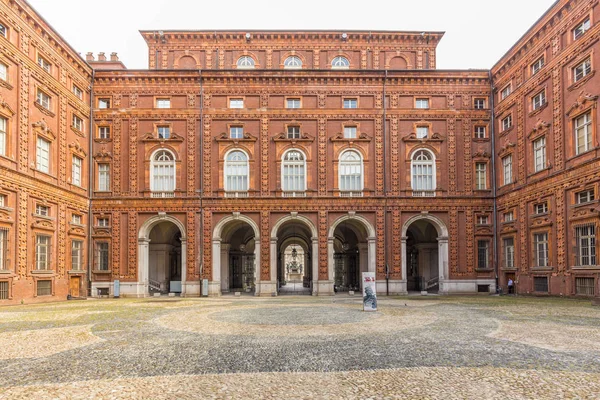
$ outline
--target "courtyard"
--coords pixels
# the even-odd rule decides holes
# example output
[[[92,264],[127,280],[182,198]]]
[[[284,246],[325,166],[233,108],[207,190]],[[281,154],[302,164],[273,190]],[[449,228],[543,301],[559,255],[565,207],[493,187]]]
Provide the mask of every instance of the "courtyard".
[[[194,398],[264,398],[268,399],[339,398],[517,399],[600,398],[600,307],[592,307],[589,300],[501,296],[445,297],[440,296],[379,298],[379,312],[367,314],[361,310],[361,298],[348,296],[321,298],[294,296],[263,298],[226,296],[206,299],[176,298],[118,299],[75,301],[50,304],[13,306],[0,309],[0,399],[143,398],[151,399]]]

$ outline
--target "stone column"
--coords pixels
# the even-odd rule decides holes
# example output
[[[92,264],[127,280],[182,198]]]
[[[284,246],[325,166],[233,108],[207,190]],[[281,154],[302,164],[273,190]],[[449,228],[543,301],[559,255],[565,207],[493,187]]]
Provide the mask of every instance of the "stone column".
[[[276,282],[277,282],[277,264],[278,266],[277,259],[277,246],[278,238],[274,237],[273,236],[270,240],[270,271],[271,281]]]
[[[328,280],[332,282],[334,281],[334,272],[335,268],[334,257],[334,237],[329,237],[327,241],[328,251]]]
[[[318,294],[316,289],[318,284],[319,278],[319,243],[317,237],[311,237],[312,245],[312,281],[313,279],[312,286],[312,294],[314,295]]]
[[[181,293],[181,297],[185,297],[186,295],[186,291],[187,269],[187,240],[181,240],[181,288],[182,292]]]
[[[212,239],[212,274],[213,282],[228,282],[228,276],[222,277],[221,274],[222,253],[223,246],[220,239]],[[220,288],[222,293],[223,286],[221,286]]]
[[[447,293],[447,289],[445,284],[445,280],[449,278],[448,263],[448,237],[438,237],[438,249],[439,287],[439,293]]]
[[[150,240],[147,238],[138,238],[138,284],[136,296],[139,297],[147,297],[149,294],[148,282],[149,276],[148,277],[149,261],[149,246]]]
[[[370,237],[366,240],[368,240],[368,272],[376,272],[377,249],[376,246],[376,238],[374,237]]]

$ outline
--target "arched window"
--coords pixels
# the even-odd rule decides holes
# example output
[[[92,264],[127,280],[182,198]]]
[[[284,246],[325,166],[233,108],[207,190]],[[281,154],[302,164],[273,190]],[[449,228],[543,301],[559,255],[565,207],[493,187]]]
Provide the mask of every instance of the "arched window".
[[[248,157],[243,151],[237,150],[233,150],[226,155],[225,162],[225,190],[233,192],[244,192],[248,191],[249,170]]]
[[[253,58],[249,56],[245,55],[247,56],[242,56],[238,59],[237,64],[237,68],[240,69],[254,69],[255,67],[255,62]]]
[[[296,149],[292,149],[283,154],[282,165],[282,187],[283,191],[304,192],[306,187],[306,172],[305,157],[303,153]]]
[[[411,161],[412,175],[412,191],[434,191],[436,187],[435,178],[435,159],[432,153],[427,150],[419,150],[414,153]]]
[[[342,153],[339,160],[339,191],[354,191],[358,192],[363,190],[363,165],[362,158],[359,153],[353,150],[349,150]]]
[[[350,65],[349,61],[346,57],[342,56],[338,56],[333,59],[331,64],[333,69],[349,69]]]
[[[287,69],[301,69],[303,64],[301,59],[297,56],[290,56],[285,59],[284,64],[284,68]]]
[[[151,159],[151,165],[150,169],[151,179],[151,191],[156,192],[171,192],[175,190],[175,157],[169,150],[158,150],[153,155]]]

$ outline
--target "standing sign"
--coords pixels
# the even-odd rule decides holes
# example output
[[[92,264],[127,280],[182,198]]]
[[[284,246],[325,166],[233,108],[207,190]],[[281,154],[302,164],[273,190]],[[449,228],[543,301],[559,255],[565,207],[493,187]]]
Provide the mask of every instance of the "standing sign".
[[[363,299],[363,311],[377,311],[376,283],[375,276],[375,272],[363,272],[362,275]]]
[[[113,294],[115,298],[121,297],[120,296],[120,281],[115,279],[113,289]]]

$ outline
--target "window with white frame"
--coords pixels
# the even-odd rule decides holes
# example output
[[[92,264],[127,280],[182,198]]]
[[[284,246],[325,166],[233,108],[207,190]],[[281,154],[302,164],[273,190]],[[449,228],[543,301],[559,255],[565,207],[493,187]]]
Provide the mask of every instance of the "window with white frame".
[[[540,137],[533,142],[534,164],[534,168],[535,172],[543,170],[546,166],[546,137]]]
[[[577,155],[591,150],[592,146],[592,129],[591,112],[589,111],[584,114],[579,116],[580,117],[575,118],[574,123],[576,151]]]
[[[480,139],[484,139],[487,137],[486,126],[478,125],[477,124],[474,128],[475,138]]]
[[[6,64],[0,62],[0,79],[6,81],[8,80],[8,68]]]
[[[534,75],[541,70],[541,69],[544,65],[544,57],[540,57],[532,64],[531,65],[531,75]]]
[[[83,90],[77,86],[78,85],[73,84],[72,90],[76,97],[80,98],[78,99],[83,99]]]
[[[164,150],[159,150],[154,153],[151,160],[151,191],[158,192],[171,192],[175,190],[175,157],[170,151]]]
[[[244,100],[241,98],[233,98],[229,99],[229,108],[234,108],[239,109],[244,108]]]
[[[576,26],[573,30],[573,36],[574,40],[575,40],[582,36],[586,31],[590,29],[591,25],[591,23],[589,17],[583,21]]]
[[[512,155],[508,155],[502,158],[503,174],[503,184],[506,185],[512,183]]]
[[[38,216],[48,216],[50,215],[50,211],[49,207],[41,204],[36,204],[35,213]]]
[[[284,69],[301,69],[303,64],[301,59],[297,56],[290,56],[285,59],[284,64]]]
[[[577,65],[573,68],[573,81],[576,82],[582,79],[591,73],[591,58],[589,57]]]
[[[417,126],[416,129],[416,137],[417,139],[426,138],[429,136],[429,127],[427,126]]]
[[[512,88],[511,84],[507,84],[501,91],[500,96],[501,100],[503,100],[509,96],[511,94]]]
[[[37,92],[36,102],[41,106],[45,108],[46,109],[50,110],[51,106],[51,97],[43,91],[40,89],[38,89]]]
[[[79,240],[72,240],[71,253],[71,269],[77,271],[82,270],[83,260],[83,241]]]
[[[7,136],[7,119],[3,117],[0,117],[0,155],[2,156],[6,156]]]
[[[168,139],[171,137],[170,132],[170,126],[168,125],[158,125],[157,128],[157,135],[159,139]]]
[[[82,216],[79,214],[72,214],[72,216],[71,223],[79,225],[81,225],[82,221]]]
[[[575,227],[576,247],[576,266],[596,266],[596,261],[595,224],[586,224]]]
[[[426,150],[419,150],[414,153],[411,162],[412,177],[411,182],[413,191],[431,191],[435,190],[435,160],[433,154]]]
[[[490,244],[489,240],[477,240],[478,258],[478,269],[488,269],[489,267]]]
[[[255,67],[255,62],[253,58],[249,56],[246,55],[239,58],[236,64],[238,69],[254,69]]]
[[[72,118],[72,124],[73,128],[74,128],[82,132],[83,132],[83,129],[84,123],[83,119],[77,116],[78,115],[73,115]]]
[[[485,215],[478,215],[477,218],[477,224],[480,225],[488,225],[489,223],[489,216]]]
[[[353,139],[357,138],[357,127],[355,126],[345,126],[344,129],[344,138],[349,139]]]
[[[347,150],[340,155],[339,164],[339,187],[340,191],[353,191],[357,192],[363,190],[363,164],[361,155],[357,152],[353,150]]]
[[[83,161],[80,157],[73,155],[72,160],[72,174],[71,181],[72,179],[72,184],[77,186],[81,186],[82,166]]]
[[[37,63],[43,70],[49,73],[51,72],[51,70],[52,64],[42,56],[38,55]]]
[[[292,125],[287,127],[287,138],[290,139],[300,139],[301,135],[300,130],[300,126]]]
[[[505,131],[511,128],[512,126],[512,115],[509,115],[507,116],[501,120],[502,130],[503,131]]]
[[[486,190],[487,188],[487,163],[479,162],[475,164],[476,180],[476,189],[479,190]]]
[[[244,135],[244,133],[243,126],[230,126],[230,138],[233,139],[243,139]]]
[[[514,221],[514,213],[511,211],[507,212],[506,211],[503,215],[503,220],[505,223]]]
[[[8,263],[7,259],[8,253],[8,229],[0,226],[0,270],[8,270]]]
[[[504,267],[507,268],[514,268],[515,264],[515,254],[514,239],[513,237],[503,238],[503,245]]]
[[[108,164],[103,163],[98,165],[98,190],[101,191],[109,191],[110,189],[110,165]]]
[[[96,248],[96,269],[100,271],[109,271],[109,242],[95,242]]]
[[[536,110],[540,108],[545,104],[546,104],[546,98],[545,89],[537,94],[532,98],[532,110]]]
[[[282,190],[285,191],[301,192],[305,191],[306,185],[306,162],[304,154],[301,151],[294,149],[288,151],[283,155],[282,164]]]
[[[171,108],[171,103],[170,99],[166,98],[157,98],[156,101],[156,108],[160,108],[165,109]]]
[[[36,166],[37,170],[45,173],[49,173],[50,161],[50,142],[45,139],[41,137],[37,137],[36,158]]]
[[[418,109],[429,109],[429,99],[427,98],[416,98],[415,103],[415,107]]]
[[[594,189],[586,189],[588,190],[581,191],[575,194],[577,204],[582,204],[593,201],[595,198]]]
[[[549,264],[549,258],[548,235],[547,231],[542,233],[537,233],[533,235],[534,243],[534,259],[536,267],[547,267]]]
[[[108,227],[109,225],[109,218],[102,217],[98,217],[100,218],[97,218],[97,226],[102,227]]]
[[[480,110],[485,109],[486,107],[486,99],[484,98],[475,98],[474,101],[474,108]]]
[[[0,194],[0,207],[6,207],[7,203],[7,196],[3,194]]]
[[[346,57],[342,56],[338,56],[333,59],[331,65],[333,70],[334,69],[349,69],[350,65],[349,61]]]
[[[548,203],[546,202],[540,202],[542,203],[538,203],[534,204],[533,209],[534,207],[534,214],[539,215],[548,213]]]
[[[98,101],[98,108],[102,109],[106,109],[110,108],[110,98],[99,98]]]
[[[101,139],[110,139],[110,127],[108,126],[102,126],[98,128],[98,137]]]
[[[36,235],[35,261],[35,270],[49,270],[50,268],[51,237],[44,235]]]
[[[343,108],[348,109],[354,109],[358,107],[358,100],[355,98],[347,98],[343,99]]]
[[[0,24],[0,35],[4,36],[2,37],[7,37],[7,29],[5,25],[4,24]]]
[[[248,191],[249,185],[249,163],[248,156],[243,151],[235,150],[230,152],[226,155],[225,162],[225,190],[231,192],[244,192]]]
[[[286,101],[286,108],[301,108],[301,99],[299,98],[287,98]]]

